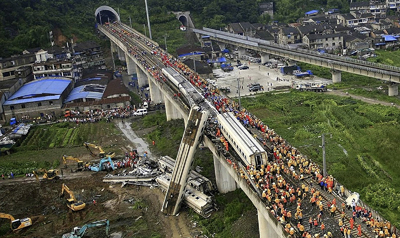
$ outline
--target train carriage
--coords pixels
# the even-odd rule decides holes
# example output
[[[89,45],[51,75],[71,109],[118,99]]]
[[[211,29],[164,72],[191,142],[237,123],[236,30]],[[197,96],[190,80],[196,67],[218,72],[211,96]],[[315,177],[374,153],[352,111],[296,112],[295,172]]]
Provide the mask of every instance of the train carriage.
[[[243,163],[247,166],[252,165],[258,168],[263,164],[266,165],[268,157],[267,153],[262,146],[258,142],[241,123],[237,120],[232,112],[226,112],[217,116],[218,122],[219,122],[222,134],[241,159]]]

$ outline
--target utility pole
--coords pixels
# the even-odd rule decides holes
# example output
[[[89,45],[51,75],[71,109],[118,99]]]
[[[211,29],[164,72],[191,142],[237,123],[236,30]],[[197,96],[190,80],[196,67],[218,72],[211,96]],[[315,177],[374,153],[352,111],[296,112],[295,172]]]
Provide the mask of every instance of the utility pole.
[[[245,79],[243,78],[237,78],[238,86],[238,90],[239,104],[239,110],[241,110],[241,102],[240,89],[241,89],[240,84],[240,79]]]
[[[325,143],[325,134],[322,134],[322,143],[323,159],[323,176],[325,177],[327,176],[326,165],[326,158]]]
[[[322,137],[322,144],[321,148],[322,146],[323,158],[323,176],[326,177],[327,175],[326,160],[325,142],[325,134],[324,132],[321,137]],[[325,133],[328,134],[329,134],[332,139],[332,134],[328,133]]]
[[[192,52],[193,62],[194,66],[194,70],[196,73],[196,66],[195,57],[194,53],[196,52]]]
[[[166,33],[164,35],[165,47],[165,51],[168,52],[167,49],[167,44],[166,39],[169,35]]]
[[[149,13],[148,9],[147,0],[145,0],[146,13],[147,17],[148,26],[149,32],[149,38],[152,39],[151,29],[149,17]]]
[[[129,16],[130,27],[132,28],[132,25],[131,16]]]
[[[147,36],[146,28],[145,24],[143,24],[144,28],[144,33],[147,38]]]

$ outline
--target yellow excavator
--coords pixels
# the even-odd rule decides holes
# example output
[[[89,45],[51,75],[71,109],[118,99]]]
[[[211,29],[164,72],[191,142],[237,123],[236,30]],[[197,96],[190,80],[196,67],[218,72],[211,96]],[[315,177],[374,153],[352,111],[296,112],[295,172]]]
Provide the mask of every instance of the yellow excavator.
[[[3,213],[0,213],[0,218],[4,218],[12,220],[11,221],[11,229],[14,231],[20,230],[20,229],[31,226],[32,224],[32,220],[29,218],[19,219],[15,219],[12,215]]]
[[[97,157],[97,155],[96,154],[92,152],[91,148],[93,148],[99,150],[98,158],[99,157],[101,159],[107,157],[114,158],[115,156],[115,152],[112,152],[106,153],[101,147],[91,143],[85,142],[84,141],[84,145],[86,148],[90,153],[92,157]]]
[[[38,174],[43,174],[43,179],[50,180],[55,180],[59,179],[59,170],[55,169],[48,170],[44,169],[39,169],[32,172],[35,176],[37,181],[39,181],[39,177]]]
[[[70,190],[67,186],[68,185],[62,184],[62,190],[60,196],[61,197],[65,196],[64,195],[64,191],[68,193],[70,197],[68,198],[67,199],[67,206],[73,211],[78,211],[84,209],[86,205],[86,203],[82,201],[77,201],[74,195],[73,191]]]
[[[72,156],[69,156],[65,155],[61,158],[63,159],[63,164],[64,162],[65,167],[67,167],[67,160],[76,161],[77,163],[77,167],[79,168],[83,168],[83,161],[79,160],[79,159]]]

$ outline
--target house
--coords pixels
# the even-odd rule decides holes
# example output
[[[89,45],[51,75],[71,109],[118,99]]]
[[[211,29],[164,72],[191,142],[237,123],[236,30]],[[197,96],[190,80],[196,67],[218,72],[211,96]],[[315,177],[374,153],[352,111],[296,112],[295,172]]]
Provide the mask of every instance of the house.
[[[331,49],[342,48],[344,44],[343,43],[343,34],[339,34],[335,33],[337,34],[319,35],[315,34],[303,36],[303,43],[310,49]]]
[[[274,2],[262,2],[260,3],[259,4],[259,9],[261,13],[261,15],[266,14],[268,14],[271,18],[272,19],[274,15]]]
[[[240,25],[239,23],[229,23],[227,27],[227,31],[231,33],[240,35],[244,35],[244,31]]]
[[[369,1],[361,2],[353,2],[353,0],[350,4],[350,11],[352,12],[356,12],[366,13],[370,13],[370,3]]]
[[[301,37],[300,33],[297,28],[291,27],[285,27],[280,29],[278,37],[278,43],[281,44],[285,45],[290,44],[301,43]]]
[[[26,53],[28,54],[12,56],[8,58],[0,59],[0,81],[14,79],[15,77],[15,71],[19,68],[23,66],[31,66],[35,61],[35,56],[34,54],[30,54]]]

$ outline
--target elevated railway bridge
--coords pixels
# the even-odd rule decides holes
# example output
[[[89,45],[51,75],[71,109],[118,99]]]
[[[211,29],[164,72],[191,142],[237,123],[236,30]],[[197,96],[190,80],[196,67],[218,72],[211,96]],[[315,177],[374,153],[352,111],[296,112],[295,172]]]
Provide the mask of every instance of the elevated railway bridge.
[[[281,173],[271,172],[274,176],[269,176],[269,182],[275,181],[279,183],[283,180],[297,192],[302,189],[302,183],[319,191],[321,204],[325,211],[322,220],[327,222],[326,231],[332,232],[333,237],[340,237],[341,233],[337,224],[341,214],[340,205],[345,199],[335,193],[329,193],[318,188],[311,176],[299,179],[295,174],[300,174],[297,166],[293,170],[283,169],[286,162],[281,159],[279,164],[271,154],[282,148],[292,148],[283,139],[273,141],[271,137],[280,138],[277,134],[270,134],[271,140],[267,140],[265,131],[246,128],[241,123],[227,120],[230,114],[235,118],[232,112],[224,112],[215,108],[216,103],[211,97],[207,97],[208,91],[203,80],[172,56],[160,49],[157,43],[119,21],[112,11],[107,12],[108,7],[103,6],[101,11],[96,11],[96,17],[98,25],[98,31],[105,35],[111,42],[112,51],[117,52],[120,59],[126,61],[128,74],[137,73],[139,85],[149,84],[152,102],[165,102],[168,120],[181,118],[185,120],[186,127],[177,160],[178,168],[174,170],[172,177],[177,179],[171,181],[172,186],[168,190],[162,209],[168,214],[174,215],[178,212],[180,199],[189,168],[193,158],[193,152],[199,141],[198,135],[202,137],[203,143],[213,152],[217,187],[220,192],[224,193],[241,188],[256,208],[258,212],[259,232],[261,237],[273,238],[278,237],[302,237],[303,231],[297,225],[299,221],[304,227],[304,231],[313,235],[321,232],[320,228],[309,228],[308,219],[318,218],[319,210],[313,209],[308,201],[311,197],[298,196],[297,201],[289,204],[282,210],[278,209],[284,199],[278,196],[283,190],[277,189],[270,194],[276,197],[271,202],[263,195],[267,189],[255,177],[267,172],[267,164],[277,168],[283,165]],[[369,228],[357,218],[356,225],[361,224],[361,237],[367,238],[375,236]],[[338,209],[332,216],[327,215],[333,198],[337,199]],[[286,221],[282,219],[282,211],[298,215],[301,209],[300,217]],[[343,223],[349,227],[351,212],[345,209]],[[231,101],[232,111],[238,112],[237,104]],[[356,237],[357,229],[352,229],[351,234]],[[208,122],[204,123],[205,115],[209,115]],[[268,163],[263,159],[268,154]],[[104,14],[110,20],[105,22]],[[223,137],[219,137],[222,130]],[[217,98],[224,100],[222,96]],[[203,112],[201,116],[198,112]]]
[[[231,33],[207,28],[201,29],[191,29],[199,36],[204,36],[221,44],[221,49],[225,49],[226,45],[233,45],[238,47],[239,57],[245,53],[245,49],[250,49],[260,53],[262,62],[263,63],[267,61],[271,55],[287,58],[295,61],[307,63],[331,69],[333,83],[337,83],[341,82],[341,72],[346,72],[366,76],[384,81],[388,83],[388,92],[389,96],[398,96],[398,85],[400,82],[400,68],[398,67],[355,59],[348,57],[329,54],[320,54],[319,52],[298,48],[291,48],[290,46],[277,44],[271,41],[263,40],[257,38],[246,36]]]

